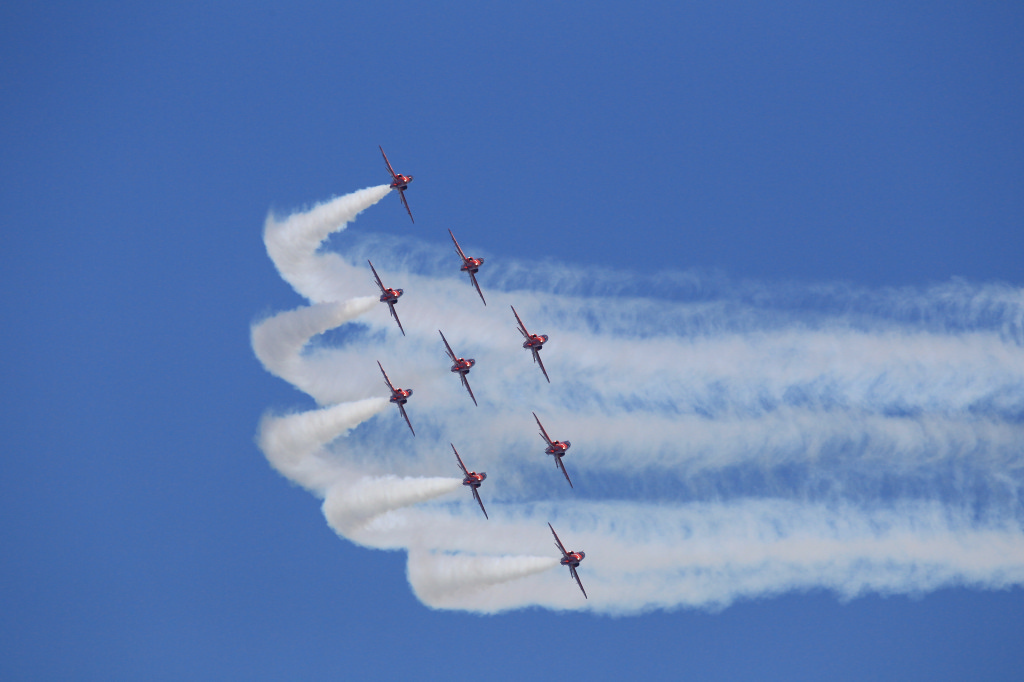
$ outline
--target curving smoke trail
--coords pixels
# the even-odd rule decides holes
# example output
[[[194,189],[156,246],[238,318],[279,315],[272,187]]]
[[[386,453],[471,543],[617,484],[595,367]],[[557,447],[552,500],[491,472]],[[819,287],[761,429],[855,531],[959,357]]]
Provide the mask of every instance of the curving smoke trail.
[[[264,416],[258,443],[278,471],[324,498],[323,513],[336,533],[365,546],[408,550],[408,578],[417,596],[430,606],[490,612],[531,605],[619,612],[686,606],[719,608],[738,598],[825,587],[846,598],[871,592],[920,592],[954,584],[994,589],[1024,582],[1024,290],[1003,285],[971,285],[960,280],[924,289],[859,290],[841,286],[764,286],[687,273],[658,276],[659,300],[644,297],[650,282],[616,273],[488,262],[480,277],[491,305],[484,309],[447,248],[369,235],[348,236],[344,254],[319,251],[321,243],[387,194],[385,186],[365,189],[265,225],[266,248],[282,276],[312,304],[254,324],[253,348],[266,369],[310,395],[321,407],[299,414]],[[551,520],[569,549],[587,549],[580,573],[591,599],[585,602],[557,560],[547,523]],[[492,515],[486,522],[462,484],[447,442],[455,442],[470,468],[490,474],[481,491]],[[449,369],[436,330],[441,328],[458,354],[478,359],[470,377],[481,407],[475,408]],[[388,286],[404,287],[401,313],[408,337],[401,336],[377,295],[365,258],[371,257]],[[514,304],[531,331],[552,336],[542,352],[553,383],[547,384],[518,337],[509,304]],[[531,412],[538,413],[552,437],[574,442],[564,461],[577,488],[570,490],[544,451]],[[381,360],[395,384],[416,389],[407,407],[418,433],[414,439],[387,397],[375,360]],[[341,324],[347,330],[340,346],[314,339]]]
[[[493,611],[521,606],[520,586],[509,586],[510,581],[517,581],[549,570],[559,565],[559,558],[528,556],[503,556],[481,557],[411,549],[409,553],[408,578],[418,598],[425,603],[444,608],[475,609]]]

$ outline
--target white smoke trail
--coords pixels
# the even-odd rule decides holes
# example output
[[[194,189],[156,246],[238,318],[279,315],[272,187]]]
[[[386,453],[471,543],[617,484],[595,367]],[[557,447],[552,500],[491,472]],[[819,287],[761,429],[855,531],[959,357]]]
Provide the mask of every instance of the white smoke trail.
[[[357,191],[318,205],[309,211],[292,214],[280,223],[271,213],[265,221],[264,240],[268,253],[284,279],[301,295],[316,303],[341,301],[349,297],[347,293],[336,288],[332,270],[338,259],[330,254],[316,254],[319,244],[333,232],[342,229],[362,211],[376,203],[390,192],[388,184]]]
[[[425,603],[444,608],[470,608],[491,612],[520,605],[515,590],[500,589],[507,583],[549,570],[559,565],[559,558],[531,556],[491,556],[479,557],[411,549],[409,553],[408,570],[409,581],[419,599]]]
[[[302,356],[302,351],[313,337],[335,328],[367,312],[377,305],[378,299],[368,296],[341,302],[321,303],[277,315],[254,327],[252,337],[253,348],[267,371],[287,381],[308,394],[324,394],[339,383],[336,377],[326,377],[321,374],[304,372],[311,365]]]
[[[335,439],[347,434],[350,430],[387,407],[387,401],[380,398],[371,398],[362,401],[338,404],[330,407],[282,417],[266,414],[260,424],[258,443],[272,465],[286,477],[320,495],[343,476],[343,467],[325,451],[325,446]]]
[[[341,535],[354,539],[358,532],[373,521],[378,521],[376,528],[380,529],[379,518],[389,512],[430,500],[453,492],[461,488],[463,482],[457,478],[401,478],[394,476],[364,477],[353,482],[347,481],[337,484],[328,490],[323,506],[323,511],[330,525]],[[366,542],[372,545],[380,547],[379,543]]]
[[[297,415],[263,418],[259,444],[278,471],[325,497],[324,514],[337,533],[366,546],[409,550],[409,580],[421,601],[436,607],[492,611],[531,605],[622,612],[681,606],[720,607],[738,598],[825,586],[847,598],[867,592],[918,592],[956,584],[995,588],[1024,582],[1024,291],[1003,285],[972,286],[960,281],[921,290],[858,291],[847,287],[742,286],[693,275],[661,277],[659,301],[634,294],[646,289],[617,274],[499,264],[479,274],[490,304],[484,308],[446,249],[367,236],[354,238],[343,255],[317,252],[322,241],[386,194],[387,187],[363,190],[278,222],[268,217],[265,242],[282,276],[315,305],[262,321],[253,328],[253,348],[266,367],[328,407]],[[585,602],[558,562],[545,522],[552,521],[570,549],[588,549],[580,574],[592,598]],[[448,442],[453,440],[471,468],[490,472],[482,492],[492,519],[485,522],[458,477]],[[547,384],[520,343],[508,304],[514,304],[531,331],[552,335],[543,353],[553,383]],[[381,303],[364,260],[371,256],[388,285],[406,288],[399,307],[408,337],[402,337]],[[481,406],[475,409],[445,360],[436,329],[441,328],[458,354],[478,359],[469,377]],[[565,462],[577,488],[569,491],[537,436],[535,410],[553,437],[574,442]],[[395,384],[417,389],[407,407],[418,432],[414,439],[386,397],[376,360],[381,360]],[[313,337],[356,318],[339,345],[309,347]],[[482,255],[467,235],[466,252]],[[383,410],[381,418],[352,431]]]

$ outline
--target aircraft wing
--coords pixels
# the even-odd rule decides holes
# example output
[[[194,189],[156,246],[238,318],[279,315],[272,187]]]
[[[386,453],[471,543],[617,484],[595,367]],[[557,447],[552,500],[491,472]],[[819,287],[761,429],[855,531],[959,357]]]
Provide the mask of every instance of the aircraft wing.
[[[576,581],[584,595],[585,599],[588,599],[587,595],[583,587],[577,571],[574,566],[569,566],[572,576]]]
[[[460,469],[465,473],[463,474],[468,475],[468,471],[464,465],[454,445],[450,443],[453,450],[457,458]]]
[[[519,331],[525,338],[529,339],[529,335],[527,330],[525,326],[515,310],[513,306],[510,306],[517,320],[519,327]]]
[[[536,348],[532,348],[534,360],[539,364],[546,379],[550,384],[550,379],[547,373],[539,354],[538,350]]]
[[[471,487],[473,495],[485,515],[485,519],[489,519],[489,518],[483,504],[480,496],[476,487]]]
[[[392,175],[393,179],[397,179],[397,176],[387,158],[385,153],[383,151],[382,147],[379,145],[381,152],[387,166],[389,173]]]
[[[569,477],[562,461],[562,455],[555,455],[556,462],[557,466],[561,469],[564,475],[569,483],[571,488],[574,487]]]
[[[412,222],[415,223],[414,219],[406,199],[404,195],[404,190],[399,189],[400,198],[408,213]]]
[[[403,417],[407,423],[414,436],[415,436],[415,432],[411,424],[411,422],[402,404],[398,403],[399,409]]]
[[[384,377],[386,383],[393,395],[396,393],[395,389],[389,379],[386,373],[383,369],[379,361],[378,362],[378,366],[379,366]]]
[[[458,361],[455,355],[443,334],[439,329],[439,333],[445,345],[447,354],[453,363]]]
[[[380,289],[382,294],[386,293],[385,292],[385,288],[382,282],[371,261],[368,260],[368,262],[374,275],[377,284]]]
[[[548,435],[546,431],[540,422],[538,418],[534,411],[533,415],[539,426],[542,437],[548,444],[553,446],[553,442]]]
[[[467,378],[465,373],[460,372],[460,376],[463,384],[467,389],[473,401],[475,406],[478,406],[477,402],[470,386]]]
[[[451,230],[449,228],[449,232],[458,253],[464,262],[466,261],[466,257],[454,236]]]
[[[472,271],[467,271],[472,282],[478,292],[485,306],[486,306],[486,301],[478,283]]]
[[[388,305],[391,313],[403,334],[405,337],[404,329],[399,319],[393,303],[389,302]]]
[[[550,528],[556,542],[556,545],[561,552],[564,558],[568,558],[568,553],[560,541],[556,533],[553,528],[549,522],[548,524]]]

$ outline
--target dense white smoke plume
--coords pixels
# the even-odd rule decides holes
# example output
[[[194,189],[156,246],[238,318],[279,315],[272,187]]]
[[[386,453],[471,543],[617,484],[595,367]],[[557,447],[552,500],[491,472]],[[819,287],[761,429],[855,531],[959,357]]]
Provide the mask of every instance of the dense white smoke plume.
[[[274,468],[322,498],[326,521],[342,536],[368,547],[408,550],[408,578],[419,599],[434,607],[491,611],[528,606],[622,612],[685,606],[716,608],[741,598],[823,587],[849,598],[869,591],[914,593],[956,584],[995,589],[1024,582],[1024,290],[956,281],[927,289],[863,291],[849,288],[738,284],[707,275],[665,273],[656,279],[488,260],[479,277],[489,301],[484,308],[449,247],[347,233],[343,254],[320,250],[324,241],[390,192],[383,186],[359,191],[265,225],[266,248],[281,274],[311,305],[265,319],[252,327],[253,348],[266,369],[310,395],[320,408],[263,418],[258,441]],[[591,599],[585,600],[562,566],[546,525],[550,520],[569,549],[587,550],[579,572]],[[551,335],[542,353],[552,381],[548,384],[521,345],[510,303],[533,332]],[[531,412],[537,412],[552,437],[574,443],[564,460],[576,488],[569,487],[544,451]],[[480,406],[475,408],[444,357],[440,328],[458,354],[478,360],[469,377]],[[386,285],[406,290],[397,307],[408,335],[403,338],[378,296],[365,258],[371,258]],[[489,472],[481,493],[492,519],[483,520],[447,443],[454,442],[470,469]],[[379,359],[396,386],[416,390],[406,407],[418,434],[414,438],[392,404],[376,363]],[[458,235],[466,254],[481,256],[478,235]]]

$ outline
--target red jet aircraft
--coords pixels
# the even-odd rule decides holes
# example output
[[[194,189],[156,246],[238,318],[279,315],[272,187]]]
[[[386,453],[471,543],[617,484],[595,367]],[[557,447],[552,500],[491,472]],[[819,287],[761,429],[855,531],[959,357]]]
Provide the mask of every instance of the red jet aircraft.
[[[510,305],[517,320],[520,332],[525,339],[523,347],[531,351],[534,361],[538,363],[546,379],[550,384],[550,379],[547,374],[542,361],[540,357],[539,352],[547,341],[549,337],[545,335],[530,334],[513,307]]]
[[[450,229],[448,230],[459,255],[463,262],[460,270],[467,272],[472,282],[486,307],[486,302],[475,276],[481,266],[484,262],[484,258],[475,258],[467,257],[462,250]]]
[[[401,200],[405,207],[413,223],[415,222],[412,215],[403,192],[408,189],[408,184],[412,182],[414,176],[407,176],[395,173],[382,148],[379,146],[383,156],[389,172],[393,179],[390,185],[391,189],[398,189]]]
[[[367,260],[370,266],[381,292],[380,301],[386,303],[389,307],[390,312],[405,337],[404,330],[398,317],[394,307],[397,302],[399,297],[403,294],[403,290],[399,289],[385,288],[371,261]]]
[[[406,412],[403,406],[408,402],[408,398],[413,394],[413,389],[407,389],[395,388],[378,360],[378,364],[384,377],[385,381],[391,392],[390,402],[397,404],[402,415],[415,437],[415,432],[413,428]]]
[[[455,448],[454,444],[451,444],[453,451],[456,455],[460,467],[464,474],[463,485],[471,487],[472,493],[481,508],[487,519],[489,518],[479,495],[478,490],[486,476],[486,472],[474,472],[468,471]]]
[[[442,332],[438,331],[445,345],[447,354],[453,363],[449,371],[459,373],[462,383],[467,389],[476,406],[477,402],[469,384],[466,376],[475,363],[475,359],[470,359],[460,358],[455,355],[445,338]]]
[[[554,441],[549,437],[536,414],[532,413],[540,428],[540,434],[548,446],[545,451],[548,455],[555,456],[556,466],[560,468],[572,488],[573,486],[562,461],[562,458],[571,445],[570,441]]]
[[[580,580],[577,570],[581,562],[585,557],[585,552],[567,551],[564,546],[560,541],[556,533],[550,523],[548,523],[550,529],[554,536],[558,549],[563,553],[559,563],[569,567],[571,576],[577,582],[586,599],[588,598]]]

